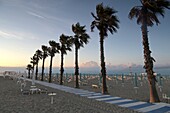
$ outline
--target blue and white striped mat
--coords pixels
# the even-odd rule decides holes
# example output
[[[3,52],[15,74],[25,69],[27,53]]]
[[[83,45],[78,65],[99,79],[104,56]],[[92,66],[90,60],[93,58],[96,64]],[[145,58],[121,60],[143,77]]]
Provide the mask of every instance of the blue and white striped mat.
[[[90,99],[94,99],[98,101],[103,101],[103,102],[117,105],[121,107],[124,107],[135,110],[136,111],[148,113],[170,113],[170,104],[164,103],[153,103],[155,104],[144,102],[138,101],[136,100],[126,99],[119,97],[114,97],[110,95],[103,95],[100,93],[91,92],[86,90],[73,88],[61,85],[59,85],[51,83],[44,82],[35,80],[35,84],[36,83],[46,86],[56,89],[71,93],[85,97],[89,98]],[[27,79],[25,80],[31,81],[33,80]]]

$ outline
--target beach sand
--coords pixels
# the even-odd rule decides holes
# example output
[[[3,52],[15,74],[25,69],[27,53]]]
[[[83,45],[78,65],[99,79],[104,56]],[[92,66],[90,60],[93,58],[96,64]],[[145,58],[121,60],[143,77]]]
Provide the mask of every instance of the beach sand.
[[[54,102],[53,104],[49,103],[51,102],[51,97],[45,93],[41,94],[22,95],[20,85],[16,83],[18,82],[16,80],[12,80],[8,78],[6,78],[0,77],[0,113],[137,113],[136,111],[130,110],[129,109],[120,107],[116,105],[104,103],[105,102],[100,102],[95,100],[86,98],[87,97],[81,97],[77,95],[68,93],[62,91],[47,87],[36,84],[37,88],[46,88],[48,89],[48,93],[51,92],[55,92],[56,94],[54,97]],[[29,82],[25,82],[27,83],[26,87],[30,89],[31,83]],[[118,91],[116,94],[118,95]],[[111,89],[110,92],[111,94]]]
[[[124,83],[122,85],[122,80],[116,80],[113,78],[109,79],[107,79],[107,83],[108,89],[109,94],[113,96],[116,96],[128,99],[138,100],[140,101],[149,102],[149,88],[147,78],[143,79],[142,81],[138,80],[137,87],[136,86],[135,87],[132,79],[127,79],[129,78],[124,79]],[[170,96],[170,87],[169,89],[170,83],[170,78],[167,77],[162,80],[162,84],[161,89],[160,91],[160,87],[157,82],[157,85],[156,85],[159,97],[161,102],[168,103],[170,103],[170,101],[166,101],[168,100],[162,98],[163,96],[161,95],[166,94]],[[83,83],[88,83],[84,85],[81,85],[80,83],[80,89],[84,89],[95,92],[101,92],[101,87],[97,88],[93,88],[92,86],[93,84],[98,85],[99,83],[99,82],[98,78],[94,77],[90,77],[84,82],[83,80]],[[62,84],[71,87],[75,87],[75,81],[67,82],[66,81]],[[54,81],[54,83],[59,84],[59,82]]]

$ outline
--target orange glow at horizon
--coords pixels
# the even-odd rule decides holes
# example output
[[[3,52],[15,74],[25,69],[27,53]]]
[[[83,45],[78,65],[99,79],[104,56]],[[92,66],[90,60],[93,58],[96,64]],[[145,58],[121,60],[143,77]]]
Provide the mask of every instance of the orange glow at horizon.
[[[27,62],[27,58],[26,58],[24,53],[17,52],[11,51],[9,52],[5,50],[1,50],[0,61],[0,66],[9,67],[21,67],[27,65],[27,64],[24,63]]]

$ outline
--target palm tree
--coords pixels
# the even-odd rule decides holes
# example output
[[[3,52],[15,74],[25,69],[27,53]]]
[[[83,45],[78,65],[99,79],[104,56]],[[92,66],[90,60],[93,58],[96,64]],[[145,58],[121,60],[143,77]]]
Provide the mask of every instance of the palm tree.
[[[74,87],[79,88],[78,77],[79,73],[78,60],[78,49],[80,49],[80,47],[84,47],[84,44],[87,44],[89,39],[91,38],[89,36],[86,32],[85,26],[80,26],[80,25],[78,22],[77,24],[73,25],[75,24],[72,25],[72,30],[74,33],[75,34],[72,38],[72,42],[75,46],[75,70],[76,82],[76,86]]]
[[[156,88],[155,84],[156,82],[156,77],[154,75],[153,66],[153,62],[155,62],[154,58],[151,55],[151,51],[149,47],[148,34],[148,26],[151,27],[156,23],[158,25],[160,23],[157,17],[157,15],[160,15],[164,17],[164,12],[165,8],[166,8],[170,9],[170,2],[166,0],[140,0],[140,1],[142,5],[140,6],[136,6],[131,9],[129,14],[129,18],[132,19],[136,17],[137,19],[137,24],[141,25],[142,37],[143,42],[144,62],[144,67],[148,76],[149,85],[150,89],[150,101],[151,103],[156,102],[160,102],[160,101]]]
[[[37,81],[38,71],[38,64],[40,59],[42,59],[42,51],[38,49],[35,54],[36,56],[36,74],[35,78]]]
[[[32,69],[32,65],[30,64],[28,64],[26,69],[28,70],[28,78],[30,78],[30,72]]]
[[[61,62],[60,77],[60,85],[64,84],[63,83],[63,76],[64,70],[63,65],[64,65],[63,61],[64,59],[64,55],[67,54],[67,51],[71,51],[71,45],[72,47],[71,38],[70,36],[67,36],[63,34],[60,36],[60,48],[59,48],[61,55]]]
[[[42,81],[43,81],[44,71],[44,66],[45,60],[48,56],[48,47],[44,45],[41,46],[42,50],[42,61],[43,59],[42,66],[42,72],[41,77],[42,75],[41,80]]]
[[[32,58],[29,59],[31,59],[30,63],[32,63],[32,78],[34,75],[34,68],[36,64],[36,54],[34,54]]]
[[[96,27],[99,31],[100,41],[100,52],[101,66],[102,82],[102,93],[104,94],[108,94],[108,92],[106,82],[106,68],[105,64],[104,49],[104,41],[105,37],[109,36],[108,35],[107,33],[109,30],[112,35],[115,32],[117,32],[117,30],[119,27],[118,25],[119,21],[116,15],[114,14],[118,12],[114,10],[114,9],[107,6],[105,7],[104,8],[102,3],[96,6],[96,12],[97,16],[94,15],[94,13],[91,13],[94,18],[94,21],[92,21],[91,26],[91,30],[93,33],[93,29]]]
[[[51,81],[52,67],[52,62],[53,58],[55,55],[55,53],[59,53],[59,49],[58,51],[59,47],[59,43],[56,43],[56,42],[52,40],[53,41],[49,41],[49,43],[51,47],[48,48],[48,53],[51,58],[50,60],[50,64],[49,75],[49,84]]]

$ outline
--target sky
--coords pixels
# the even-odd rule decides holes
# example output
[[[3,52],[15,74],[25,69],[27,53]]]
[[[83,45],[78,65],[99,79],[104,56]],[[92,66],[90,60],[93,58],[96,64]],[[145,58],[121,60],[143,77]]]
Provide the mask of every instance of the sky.
[[[117,69],[120,70],[125,68],[128,69],[131,65],[131,69],[134,70],[138,67],[142,67],[144,63],[143,57],[143,53],[142,38],[140,26],[136,24],[136,19],[132,20],[128,19],[128,14],[130,10],[133,6],[139,6],[140,4],[139,0],[0,0],[0,67],[26,67],[30,62],[30,57],[32,57],[37,49],[41,49],[41,45],[49,46],[49,40],[54,40],[59,43],[59,38],[61,34],[64,34],[70,36],[74,35],[71,29],[72,24],[76,24],[78,22],[82,25],[86,25],[86,30],[90,37],[89,43],[79,50],[79,66],[87,68],[100,67],[99,38],[99,33],[97,29],[94,29],[94,32],[91,32],[90,28],[91,22],[95,19],[91,16],[91,12],[95,13],[95,9],[97,4],[101,3],[105,6],[111,7],[118,11],[116,14],[120,21],[118,31],[112,35],[110,33],[104,42],[105,56],[106,64],[108,69],[113,70]],[[170,43],[170,31],[169,33],[170,25],[170,13],[167,9],[165,12],[165,17],[158,16],[161,23],[157,27],[155,24],[152,28],[148,28],[149,32],[149,39],[150,47],[152,54],[156,61],[155,66],[156,69],[167,69],[170,73],[170,51],[169,53],[170,46],[169,41]],[[67,54],[64,59],[64,67],[74,67],[74,45],[72,51]],[[53,67],[60,67],[60,54],[56,54],[53,63]],[[50,62],[50,58],[48,57],[45,62],[45,66],[48,67]],[[43,61],[39,61],[39,66],[41,67]]]

